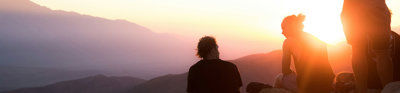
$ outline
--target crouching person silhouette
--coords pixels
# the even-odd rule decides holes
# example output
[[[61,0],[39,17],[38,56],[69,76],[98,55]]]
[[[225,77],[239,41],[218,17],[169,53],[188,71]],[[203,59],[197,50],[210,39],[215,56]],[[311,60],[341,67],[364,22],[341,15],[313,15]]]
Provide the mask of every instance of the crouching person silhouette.
[[[203,59],[197,62],[197,63],[190,67],[188,75],[187,90],[188,93],[240,93],[239,89],[242,85],[242,83],[240,75],[238,70],[236,66],[232,63],[219,59],[219,55],[218,46],[214,37],[207,36],[203,37],[202,37],[198,43],[197,50],[197,56]]]
[[[282,70],[282,72],[285,76],[294,72],[290,68],[291,61],[291,57],[293,57],[297,75],[296,83],[297,82],[298,93],[330,93],[332,89],[332,85],[334,77],[333,71],[328,60],[327,49],[326,44],[317,38],[307,33],[303,32],[303,27],[304,27],[303,23],[305,16],[300,14],[299,16],[293,15],[285,17],[281,25],[282,29],[282,33],[286,38],[283,44]]]

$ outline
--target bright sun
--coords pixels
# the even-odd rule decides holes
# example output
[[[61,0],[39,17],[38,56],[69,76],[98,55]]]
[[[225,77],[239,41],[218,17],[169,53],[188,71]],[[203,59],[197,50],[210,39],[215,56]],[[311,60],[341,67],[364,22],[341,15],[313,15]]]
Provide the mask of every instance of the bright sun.
[[[345,38],[340,18],[340,13],[342,8],[343,1],[341,0],[285,0],[285,6],[287,10],[291,13],[302,13],[307,16],[306,17],[304,24],[305,26],[304,31],[309,33],[317,37],[323,41],[329,44],[334,44],[345,41]]]

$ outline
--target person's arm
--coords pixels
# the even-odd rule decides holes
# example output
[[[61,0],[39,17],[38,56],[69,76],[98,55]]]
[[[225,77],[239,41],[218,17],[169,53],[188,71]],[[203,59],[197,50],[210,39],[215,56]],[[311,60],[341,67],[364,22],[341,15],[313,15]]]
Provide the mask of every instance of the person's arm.
[[[242,87],[243,86],[242,81],[238,68],[237,69],[236,65],[233,65],[234,68],[233,79],[234,84],[238,91],[240,91],[240,87]]]
[[[187,93],[197,93],[195,92],[196,86],[195,82],[196,84],[196,78],[195,80],[196,77],[193,72],[192,70],[192,66],[189,70],[187,80],[187,90],[186,88]]]
[[[287,74],[292,73],[291,68],[290,70],[291,59],[291,55],[292,55],[289,48],[290,47],[287,40],[285,40],[283,44],[282,51],[283,49],[282,62],[282,72],[283,74]]]

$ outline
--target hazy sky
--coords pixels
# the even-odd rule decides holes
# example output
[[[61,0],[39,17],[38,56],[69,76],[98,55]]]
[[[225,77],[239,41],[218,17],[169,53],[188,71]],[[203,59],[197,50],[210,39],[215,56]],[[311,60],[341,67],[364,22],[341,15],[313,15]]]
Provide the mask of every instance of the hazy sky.
[[[266,49],[279,49],[284,38],[281,34],[280,25],[282,19],[286,16],[292,14],[304,13],[307,16],[305,24],[305,30],[325,41],[332,44],[345,40],[340,23],[340,14],[343,0],[32,0],[33,2],[50,8],[56,10],[64,10],[77,12],[83,14],[112,19],[124,19],[146,27],[155,32],[162,33],[170,33],[184,36],[197,38],[206,35],[213,35],[220,39],[219,41],[230,42],[231,46],[235,46],[235,44],[242,44],[253,47],[252,49],[244,50],[253,52],[257,51],[262,52],[270,51]],[[400,0],[387,0],[387,3],[393,13],[392,26],[400,26]]]

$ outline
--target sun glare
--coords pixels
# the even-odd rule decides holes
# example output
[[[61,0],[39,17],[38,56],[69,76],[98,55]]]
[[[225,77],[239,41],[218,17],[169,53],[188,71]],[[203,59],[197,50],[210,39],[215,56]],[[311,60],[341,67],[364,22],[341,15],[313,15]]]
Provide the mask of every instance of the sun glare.
[[[304,31],[309,33],[317,37],[323,41],[329,44],[334,44],[345,41],[345,38],[341,23],[340,16],[341,9],[343,2],[342,0],[300,0],[286,0],[286,6],[285,6],[290,13],[295,13],[293,14],[302,13],[307,16],[306,17],[304,24],[305,26]]]
[[[322,16],[309,16],[307,17],[305,22],[304,23],[305,26],[304,31],[310,33],[314,35],[323,41],[330,44],[335,44],[344,41],[345,39],[343,31],[341,21],[340,23],[340,18],[334,18],[337,17],[332,15],[328,16],[324,16],[320,15]],[[309,15],[311,15],[310,13]]]

